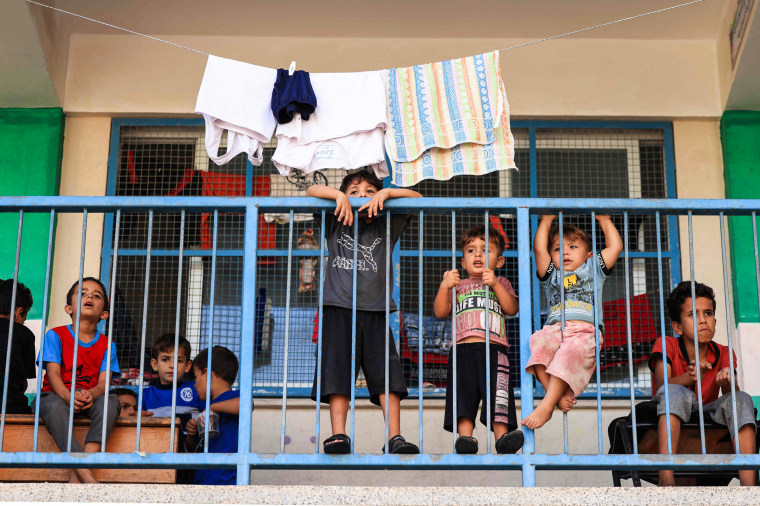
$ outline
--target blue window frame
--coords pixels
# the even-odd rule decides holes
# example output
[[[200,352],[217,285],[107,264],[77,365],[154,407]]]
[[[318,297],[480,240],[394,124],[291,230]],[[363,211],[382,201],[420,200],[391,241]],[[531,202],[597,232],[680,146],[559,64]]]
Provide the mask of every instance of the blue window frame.
[[[625,151],[625,146],[634,146],[635,132],[648,132],[656,139],[650,147],[658,152],[657,158],[663,166],[658,168],[663,178],[660,198],[676,198],[672,124],[664,122],[545,121],[512,121],[521,172],[501,174],[495,186],[483,179],[471,185],[479,185],[475,195],[457,194],[452,196],[480,196],[479,191],[488,191],[487,186],[501,188],[498,193],[481,196],[515,196],[525,197],[572,196],[559,194],[547,195],[553,191],[564,191],[552,186],[553,178],[542,173],[560,174],[564,169],[563,163],[576,168],[587,163],[616,165],[623,178],[630,172],[631,159],[641,170],[642,150],[636,147],[634,156]],[[184,129],[203,130],[203,121],[199,119],[125,119],[113,119],[108,170],[107,195],[117,195],[119,168],[124,165],[122,146],[125,131]],[[663,260],[669,263],[670,283],[680,282],[680,257],[677,218],[667,216],[667,237],[663,238]],[[414,270],[418,253],[416,246],[410,248],[415,236],[411,229],[394,253],[394,262],[403,271],[404,265]],[[108,281],[111,274],[110,261],[113,251],[113,215],[105,217],[101,279]],[[424,257],[443,266],[452,261],[450,241],[446,248],[436,244],[424,245]],[[254,195],[254,177],[260,172],[247,161],[238,164],[236,173],[245,178],[245,196]],[[614,375],[602,384],[604,396],[629,396],[628,386],[615,379]],[[229,248],[221,247],[217,254],[234,262],[242,262],[242,243],[232,240]],[[166,268],[170,269],[178,254],[176,247],[153,247],[152,256],[166,260]],[[119,253],[120,257],[144,258],[148,251],[136,242],[134,247],[121,245]],[[278,396],[282,390],[272,382],[264,381],[255,391],[261,396]],[[656,259],[656,253],[632,247],[629,255],[632,262]],[[541,297],[533,296],[533,327],[538,328],[541,322]],[[200,260],[211,257],[211,250],[197,249],[184,251],[184,256]],[[297,386],[289,386],[289,396],[308,396],[310,390],[302,380]],[[288,256],[280,240],[275,247],[262,254],[270,258]],[[636,395],[648,395],[648,381],[644,374],[637,378]],[[578,139],[594,137],[595,143],[569,142],[565,139],[579,133]],[[517,249],[507,249],[504,254],[508,262],[516,263]],[[434,235],[435,228],[425,223],[426,238]],[[400,331],[400,322],[395,317],[393,325],[398,340]],[[510,217],[501,217],[505,230],[509,233]],[[176,141],[168,134],[164,141],[169,144]],[[532,293],[541,294],[535,280]],[[272,313],[277,316],[282,309],[275,305]],[[533,217],[532,226],[534,233],[538,217]],[[394,296],[398,300],[402,295],[397,287]],[[443,393],[442,389],[433,389],[430,394]],[[428,284],[434,276],[424,275]],[[358,395],[366,394],[366,389],[359,389]],[[433,191],[442,191],[445,182]],[[627,135],[633,140],[619,141]],[[313,359],[304,354],[301,359]],[[160,133],[154,139],[162,140]],[[634,192],[630,196],[643,196]],[[596,395],[592,390],[587,395]]]

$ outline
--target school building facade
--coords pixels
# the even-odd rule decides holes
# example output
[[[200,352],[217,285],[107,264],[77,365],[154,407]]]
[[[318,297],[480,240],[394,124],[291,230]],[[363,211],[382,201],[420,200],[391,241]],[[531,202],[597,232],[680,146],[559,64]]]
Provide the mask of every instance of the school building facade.
[[[510,108],[519,172],[420,184],[417,189],[427,197],[677,199],[757,199],[760,192],[757,138],[760,130],[760,32],[755,2],[707,1],[562,38],[503,51],[500,60]],[[124,32],[18,0],[3,6],[0,37],[10,56],[0,66],[0,191],[3,195],[120,196],[303,196],[307,181],[279,176],[269,160],[275,144],[266,147],[264,166],[252,167],[242,155],[221,168],[207,159],[202,122],[193,109],[207,58],[204,54]],[[520,2],[486,3],[466,8],[454,0],[424,4],[349,2],[330,8],[299,0],[283,6],[235,1],[215,18],[202,0],[184,1],[177,10],[145,1],[100,5],[82,0],[49,1],[47,4],[205,52],[278,69],[296,59],[298,68],[312,72],[343,72],[407,66],[499,49],[673,5],[662,1],[599,3],[580,9],[560,0],[527,5]],[[653,331],[635,333],[631,382],[623,329],[619,349],[608,349],[602,379],[571,414],[566,437],[559,414],[536,436],[536,452],[561,453],[565,438],[572,454],[596,453],[596,390],[602,391],[604,424],[630,411],[630,391],[642,400],[652,393],[647,365],[648,347],[663,325],[658,302],[678,280],[689,280],[692,260],[696,279],[713,287],[718,301],[716,342],[727,344],[729,331],[739,359],[738,381],[743,390],[760,397],[758,288],[752,218],[728,217],[725,245],[717,216],[694,216],[691,238],[687,216],[662,216],[659,237],[651,216],[616,217],[616,226],[630,241],[630,273],[627,279],[622,263],[606,288],[606,311],[620,310],[628,292],[638,312],[633,321]],[[143,314],[148,224],[146,213],[124,213],[118,233],[120,256],[116,277],[125,343],[131,350],[121,368],[139,369],[140,322],[146,317],[148,340],[178,328],[193,344],[193,355],[205,344],[209,325],[225,329],[218,337],[234,343],[240,330],[243,224],[239,215],[220,215],[218,248],[226,252],[217,265],[216,312],[210,322],[209,289],[212,220],[208,213],[189,213],[182,244],[188,251],[179,277],[177,249],[180,225],[176,215],[156,215],[153,226],[151,285],[147,315]],[[288,452],[311,452],[314,446],[314,403],[308,399],[313,363],[312,330],[317,301],[316,278],[303,275],[311,257],[300,257],[292,268],[291,299],[286,294],[288,220],[273,215],[259,221],[259,238],[258,281],[265,319],[256,359],[253,449],[260,453],[277,453],[280,416],[285,305],[290,302],[291,364],[289,374]],[[36,332],[69,321],[61,303],[77,274],[82,243],[82,215],[61,213],[55,225],[48,314],[42,315],[49,214],[29,214],[24,220],[19,279],[31,288],[36,299],[27,324]],[[424,268],[418,261],[417,224],[407,231],[394,261],[401,280],[395,292],[404,319],[412,321],[423,301],[423,326],[427,325],[441,273],[450,267],[451,224],[445,212],[425,217]],[[113,213],[92,213],[87,221],[84,273],[110,281],[116,232]],[[391,472],[360,471],[348,477],[325,471],[260,471],[253,472],[252,484],[386,484]],[[442,430],[443,406],[440,367],[426,367],[425,428],[427,453],[448,453],[451,436]],[[379,452],[383,427],[380,414],[363,399],[357,401],[357,452]],[[0,278],[12,278],[18,213],[2,213],[0,224],[8,246],[0,250]],[[513,214],[494,214],[491,220],[510,242],[504,276],[517,277],[517,225]],[[459,471],[408,471],[403,481],[416,485],[453,485]],[[396,319],[393,338],[406,341],[408,374],[415,383],[420,365],[414,360],[413,328]],[[472,485],[520,485],[519,471],[486,471],[472,478]],[[417,398],[403,403],[402,430],[417,434]],[[541,471],[537,484],[578,485],[578,479],[560,471]],[[584,485],[610,485],[609,471],[588,471]],[[482,210],[463,211],[455,230],[483,220]],[[307,216],[293,224],[297,239],[320,226]],[[542,314],[541,292],[533,289],[533,320],[537,328]],[[324,181],[333,184],[342,176],[335,171],[324,171]],[[723,244],[727,252],[729,283],[723,281]],[[656,244],[662,246],[663,270],[657,269]],[[178,278],[182,280],[181,304],[176,304]],[[321,426],[330,427],[323,409]]]

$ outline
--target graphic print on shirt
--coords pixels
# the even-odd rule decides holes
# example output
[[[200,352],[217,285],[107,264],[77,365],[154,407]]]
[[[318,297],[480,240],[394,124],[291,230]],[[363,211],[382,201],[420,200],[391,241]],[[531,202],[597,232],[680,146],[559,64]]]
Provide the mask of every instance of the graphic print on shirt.
[[[375,261],[372,253],[378,245],[382,242],[382,238],[376,238],[373,243],[369,246],[358,244],[358,252],[364,259],[357,259],[357,270],[366,271],[372,270],[374,272],[378,272],[378,267]],[[349,258],[337,256],[333,261],[333,266],[336,267],[349,270],[353,269],[353,258]],[[356,243],[354,239],[345,233],[341,233],[341,237],[337,239],[338,243],[350,251],[354,251]]]
[[[188,387],[187,387],[180,389],[180,396],[183,401],[188,402],[192,401],[193,397],[193,393],[192,388]]]
[[[490,319],[489,323],[491,338],[496,338],[505,339],[506,335],[503,324],[504,320],[504,313],[494,293],[490,288],[483,285],[475,285],[461,293],[457,293],[456,315],[457,335],[468,331],[477,330],[484,331],[485,327],[485,288],[489,289],[489,299]]]
[[[592,317],[593,313],[594,296],[592,287],[583,287],[578,272],[586,268],[585,264],[574,272],[568,273],[565,276],[563,282],[565,290],[565,309],[585,313]],[[558,287],[552,291],[549,303],[550,307],[550,312],[561,312],[561,293]],[[555,273],[556,268],[551,262],[545,276],[550,276]]]

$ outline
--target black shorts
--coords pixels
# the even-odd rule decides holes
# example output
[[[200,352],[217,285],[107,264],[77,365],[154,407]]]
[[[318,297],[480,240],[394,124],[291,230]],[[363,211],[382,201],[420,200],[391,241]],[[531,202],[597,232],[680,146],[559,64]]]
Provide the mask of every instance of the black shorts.
[[[487,426],[485,341],[472,343],[457,344],[457,417],[476,420],[478,407],[480,403],[480,422]],[[490,407],[492,431],[494,421],[505,423],[510,431],[517,428],[513,383],[511,379],[506,346],[491,343],[490,348]],[[444,423],[444,430],[453,431],[453,347],[449,355]]]
[[[357,311],[356,322],[356,361],[355,376],[351,377],[352,310],[333,306],[324,306],[322,341],[321,401],[328,404],[330,394],[351,395],[351,388],[361,367],[364,373],[370,395],[370,402],[379,406],[379,396],[385,393],[385,312]],[[400,361],[392,335],[389,333],[389,392],[397,394],[401,399],[406,398],[408,394]],[[317,377],[316,368],[311,396],[312,400],[316,400]]]

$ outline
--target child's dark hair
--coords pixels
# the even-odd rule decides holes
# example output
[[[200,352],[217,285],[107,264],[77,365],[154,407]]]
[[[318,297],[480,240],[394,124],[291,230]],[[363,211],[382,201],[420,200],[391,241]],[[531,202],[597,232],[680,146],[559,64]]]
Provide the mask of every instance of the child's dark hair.
[[[692,297],[691,286],[691,281],[682,281],[673,289],[668,298],[667,303],[668,310],[671,321],[680,324],[682,307],[686,300]],[[711,287],[695,281],[695,298],[703,297],[712,300],[713,312],[716,308],[716,301],[714,291]]]
[[[213,347],[211,366],[211,371],[231,385],[234,383],[237,376],[239,365],[238,360],[234,353],[225,347],[217,345]],[[193,361],[193,367],[201,371],[207,370],[208,360],[208,347],[199,352]]]
[[[467,230],[463,235],[461,239],[461,247],[463,251],[469,243],[478,238],[485,241],[485,225],[478,225]],[[504,238],[502,234],[492,226],[489,226],[489,246],[496,246],[496,251],[498,256],[502,255],[504,250],[505,244]]]
[[[592,250],[591,242],[587,234],[579,228],[573,225],[563,224],[563,239],[584,241],[589,251]],[[559,228],[557,224],[553,224],[549,231],[548,240],[548,249],[550,253],[554,241],[559,235]]]
[[[11,308],[13,289],[13,279],[0,280],[0,314],[6,314],[12,316],[15,312],[15,308]],[[17,308],[22,308],[24,315],[27,315],[33,303],[33,299],[31,291],[24,284],[19,281],[17,284],[15,306]]]
[[[373,172],[365,169],[345,176],[339,189],[341,192],[345,193],[349,186],[354,183],[360,183],[364,181],[373,186],[379,191],[383,188],[383,184],[381,180],[377,178]]]
[[[133,390],[128,388],[120,387],[121,388],[117,388],[110,390],[109,394],[118,396],[121,395],[129,395],[133,396],[137,401],[138,397],[137,393]]]
[[[105,286],[99,279],[92,277],[86,277],[82,279],[82,284],[87,281],[91,281],[97,283],[100,287],[103,293],[104,297],[104,307],[107,311],[109,306],[109,301],[107,291]],[[66,300],[67,305],[72,305],[72,300],[73,296],[76,292],[79,283],[77,280],[71,287],[67,293]]]
[[[170,353],[175,347],[175,334],[171,333],[167,333],[162,335],[154,341],[151,352],[151,358],[158,359],[159,353]],[[180,334],[178,341],[180,350],[184,353],[186,358],[189,360],[191,356],[191,346],[188,340]]]

